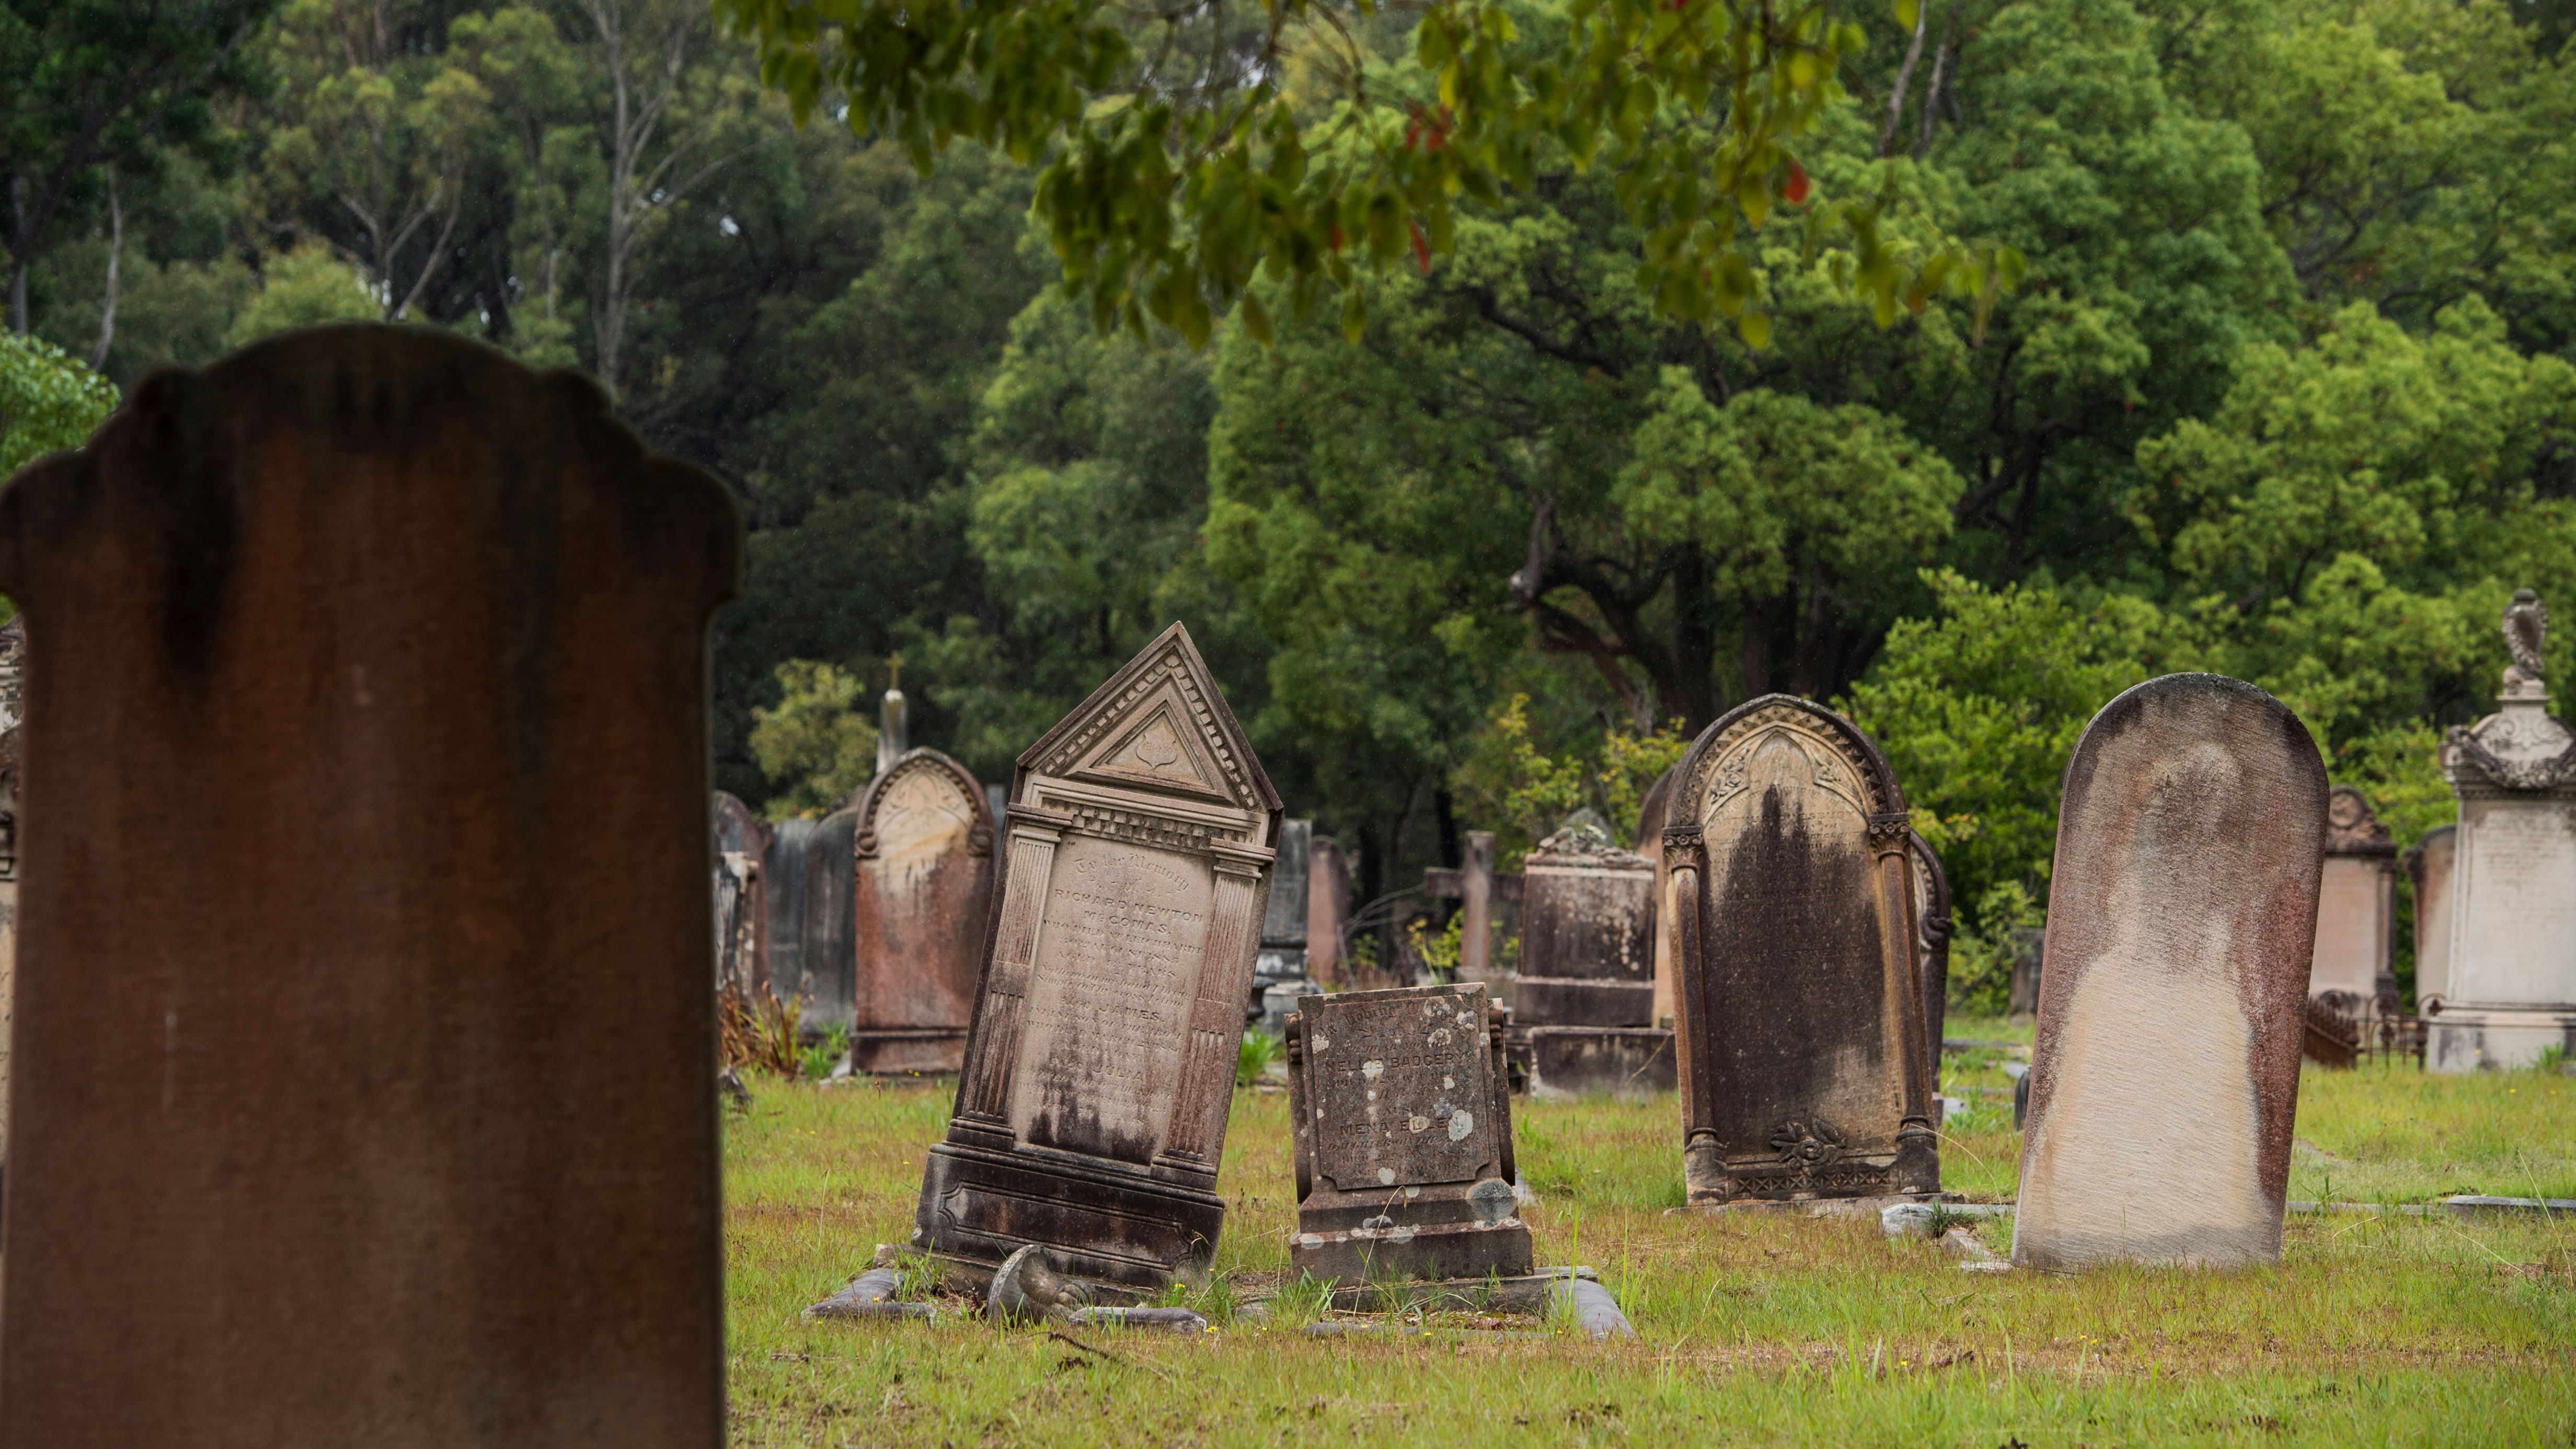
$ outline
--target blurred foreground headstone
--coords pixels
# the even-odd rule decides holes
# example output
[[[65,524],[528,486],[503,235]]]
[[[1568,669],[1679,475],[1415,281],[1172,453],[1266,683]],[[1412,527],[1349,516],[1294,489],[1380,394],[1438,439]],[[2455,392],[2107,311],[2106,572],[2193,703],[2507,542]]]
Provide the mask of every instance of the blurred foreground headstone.
[[[2012,1260],[2019,1266],[2067,1270],[2111,1261],[2232,1267],[2278,1260],[2326,822],[2327,780],[2319,754],[2299,717],[2256,686],[2212,674],[2181,674],[2145,682],[2114,699],[2090,723],[2068,766],[2054,866]]]
[[[25,469],[0,497],[0,589],[25,609],[31,634],[17,1000],[0,1349],[0,1445],[537,1445],[715,1446],[724,1432],[709,841],[707,618],[737,584],[738,524],[719,484],[694,468],[645,455],[594,385],[440,334],[370,325],[293,333],[196,371],[154,374],[85,450]]]

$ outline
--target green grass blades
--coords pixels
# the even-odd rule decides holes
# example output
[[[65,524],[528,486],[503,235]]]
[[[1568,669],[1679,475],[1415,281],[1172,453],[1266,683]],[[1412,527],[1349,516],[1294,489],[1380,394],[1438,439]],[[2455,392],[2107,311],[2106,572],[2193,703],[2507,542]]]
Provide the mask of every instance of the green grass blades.
[[[925,1150],[944,1129],[951,1084],[862,1082],[826,1087],[762,1080],[753,1112],[726,1123],[731,1440],[738,1445],[1453,1444],[1472,1436],[1513,1444],[1714,1443],[1941,1446],[2104,1444],[2569,1444],[2576,1431],[2576,1226],[2533,1221],[2299,1216],[2289,1224],[2280,1268],[2236,1274],[2124,1269],[2071,1278],[1968,1274],[1930,1241],[1884,1239],[1875,1223],[1666,1215],[1681,1200],[1674,1102],[1513,1104],[1520,1163],[1539,1200],[1526,1208],[1543,1264],[1592,1263],[1640,1330],[1634,1342],[1498,1341],[1442,1332],[1400,1341],[1313,1340],[1295,1331],[1321,1309],[1322,1284],[1286,1282],[1285,1238],[1294,1221],[1285,1096],[1274,1089],[1237,1093],[1223,1171],[1229,1211],[1214,1285],[1173,1294],[1219,1324],[1205,1340],[1103,1329],[1080,1331],[1087,1352],[1033,1330],[805,1322],[798,1313],[866,1265],[876,1243],[908,1239]],[[2530,1072],[2429,1078],[2409,1065],[2304,1074],[2292,1196],[2414,1201],[2454,1192],[2576,1197],[2576,1079]],[[2010,1049],[1979,1049],[1947,1060],[1943,1090],[1979,1104],[1944,1137],[1945,1180],[1974,1199],[2012,1196],[2020,1144],[2005,1092]],[[1953,1038],[2027,1040],[2027,1027],[1953,1019]],[[1997,1252],[2009,1249],[2009,1220],[1970,1225]],[[1234,1311],[1256,1296],[1271,1300],[1267,1327]]]

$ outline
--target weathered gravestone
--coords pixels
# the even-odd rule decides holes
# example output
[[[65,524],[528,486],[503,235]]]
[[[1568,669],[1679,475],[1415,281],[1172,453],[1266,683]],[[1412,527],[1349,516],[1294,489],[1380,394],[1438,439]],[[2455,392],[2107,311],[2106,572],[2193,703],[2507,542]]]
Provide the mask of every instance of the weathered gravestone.
[[[717,792],[712,799],[717,979],[745,991],[767,988],[769,981],[766,944],[768,938],[767,903],[762,872],[772,830],[731,793]]]
[[[707,619],[736,585],[738,529],[722,486],[693,467],[645,455],[594,384],[430,331],[365,325],[291,333],[196,371],[154,373],[82,452],[34,464],[0,493],[0,585],[29,618],[27,777],[0,1366],[0,1443],[11,1445],[701,1445],[723,1438],[723,1350],[709,897]]]
[[[2504,632],[2514,663],[2506,671],[2495,714],[2450,732],[2442,748],[2443,770],[2460,802],[2445,996],[2440,1013],[2427,1021],[2427,1068],[2445,1073],[2532,1065],[2552,1046],[2576,1056],[2576,733],[2551,713],[2541,666],[2546,610],[2526,588],[2505,611]]]
[[[1247,1020],[1274,1034],[1283,1029],[1285,1018],[1294,1011],[1297,998],[1316,989],[1308,973],[1307,940],[1313,835],[1311,819],[1287,819],[1282,824],[1277,859],[1270,885],[1247,1008]]]
[[[1910,880],[1916,924],[1917,966],[1925,1015],[1928,1077],[1926,1091],[1938,1092],[1944,1030],[1952,921],[1949,885],[1938,855],[1919,833],[1910,834]]]
[[[1524,862],[1521,892],[1521,948],[1513,1000],[1513,1030],[1526,1038],[1529,1091],[1538,1099],[1559,1100],[1604,1093],[1631,1096],[1671,1090],[1675,1077],[1670,1033],[1651,1026],[1654,991],[1654,865],[1641,855],[1619,848],[1595,825],[1570,821],[1540,843]]]
[[[1290,1273],[1354,1283],[1392,1277],[1446,1279],[1527,1275],[1532,1267],[1531,1234],[1516,1214],[1515,1171],[1499,1022],[1490,1021],[1481,983],[1302,997],[1286,1033],[1299,1211],[1290,1243]]]
[[[1341,986],[1349,974],[1344,960],[1345,936],[1351,911],[1351,873],[1349,859],[1337,842],[1325,837],[1310,836],[1305,940],[1309,975],[1320,983]]]
[[[1704,730],[1681,765],[1663,843],[1672,889],[1686,1184],[1691,1203],[1934,1193],[1940,1184],[1914,915],[1912,834],[1900,788],[1877,745],[1849,721],[1806,699],[1771,694],[1743,704]]]
[[[2415,992],[2419,1016],[2437,1016],[2449,992],[2449,954],[2452,925],[2451,887],[2456,857],[2457,826],[2445,825],[2429,830],[2405,858],[2414,887]]]
[[[1149,1290],[1204,1273],[1223,1219],[1216,1188],[1250,977],[1282,806],[1184,628],[1176,623],[1018,759],[1007,823],[1009,845],[955,1109],[945,1140],[930,1151],[914,1239],[969,1284],[1028,1242],[1051,1247],[1075,1274],[1113,1291]]]
[[[2309,986],[2310,995],[2343,990],[2367,1000],[2377,994],[2380,977],[2390,970],[2394,907],[2394,870],[2396,851],[2387,826],[2378,821],[2365,794],[2352,786],[2333,786],[2327,802],[2319,907]]]
[[[852,1069],[863,1072],[955,1072],[962,1063],[992,899],[994,832],[983,790],[961,763],[925,747],[909,751],[873,779],[855,810],[854,978],[851,1043]]]
[[[2327,781],[2318,752],[2298,717],[2258,687],[2218,675],[2181,673],[2145,682],[2116,697],[2089,725],[2067,766],[2052,882],[2012,1261],[2059,1271],[2116,1261],[2211,1266],[2270,1263],[2279,1255],[2326,815]]]

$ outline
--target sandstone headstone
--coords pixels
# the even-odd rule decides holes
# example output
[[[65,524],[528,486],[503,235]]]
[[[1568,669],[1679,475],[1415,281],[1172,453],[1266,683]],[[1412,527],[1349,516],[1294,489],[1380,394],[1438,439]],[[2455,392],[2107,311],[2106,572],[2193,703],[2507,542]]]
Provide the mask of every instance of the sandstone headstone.
[[[2367,999],[2377,994],[2379,977],[2389,970],[2393,925],[2395,848],[2386,825],[2378,821],[2365,794],[2350,785],[2333,786],[2329,796],[2317,926],[2309,988],[2311,994],[2342,990]]]
[[[1529,1090],[1534,1097],[1551,1101],[1605,1093],[1632,1097],[1670,1089],[1675,1076],[1669,1036],[1651,1027],[1654,991],[1654,865],[1643,856],[1613,845],[1604,830],[1586,823],[1570,823],[1541,842],[1524,862],[1521,896],[1521,947],[1513,1005],[1513,1032],[1525,1038]]]
[[[761,867],[766,915],[764,926],[768,988],[782,998],[795,999],[807,993],[807,973],[804,947],[809,856],[819,822],[810,818],[793,818],[775,822],[766,841]]]
[[[2442,751],[2443,770],[2460,802],[2445,997],[2427,1026],[2427,1068],[2446,1073],[2532,1065],[2552,1045],[2576,1057],[2576,733],[2548,711],[2549,696],[2540,671],[2546,612],[2531,590],[2521,590],[2505,614],[2505,636],[2515,664],[2507,669],[2497,712],[2449,734]]]
[[[1205,1273],[1223,1218],[1216,1188],[1251,971],[1282,806],[1184,628],[1175,623],[1019,759],[1008,812],[1008,847],[955,1110],[944,1141],[929,1152],[915,1239],[972,1282],[1025,1243],[1047,1245],[1078,1275],[1113,1290],[1146,1291]]]
[[[1917,929],[1916,940],[1918,965],[1926,1022],[1928,1078],[1927,1092],[1937,1093],[1942,1055],[1952,922],[1949,886],[1938,855],[1918,832],[1910,835],[1911,867],[1910,876]]]
[[[2429,830],[2405,858],[2414,886],[2415,992],[2419,1016],[2437,1016],[2449,993],[2449,955],[2452,925],[2451,889],[2456,856],[2457,826],[2445,825]]]
[[[1694,1203],[1937,1192],[1940,1186],[1913,902],[1912,836],[1900,788],[1877,745],[1849,721],[1805,699],[1771,694],[1740,705],[1702,732],[1679,768],[1664,844],[1672,891],[1687,1194]]]
[[[2068,765],[2056,848],[2016,1222],[2014,1263],[2059,1271],[2116,1261],[2212,1266],[2269,1263],[2279,1255],[2326,817],[2327,781],[2317,750],[2298,717],[2258,687],[2221,676],[2183,673],[2144,682],[2111,701],[2088,726]]]
[[[855,1028],[860,994],[856,906],[859,866],[857,843],[860,790],[811,825],[803,840],[802,888],[797,923],[801,943],[798,955],[803,974],[796,993],[803,999],[798,1027],[801,1041],[818,1041],[835,1028]]]
[[[1490,1021],[1481,983],[1302,997],[1286,1034],[1299,1212],[1290,1243],[1290,1272],[1349,1283],[1396,1277],[1447,1279],[1531,1273],[1530,1231],[1517,1216],[1508,1093],[1503,1078],[1500,1023]]]
[[[854,973],[851,1044],[852,1066],[861,1072],[955,1072],[961,1067],[981,963],[991,900],[995,834],[982,789],[965,767],[936,750],[911,749],[871,781],[855,811]]]
[[[1642,799],[1633,840],[1636,851],[1649,857],[1656,869],[1653,891],[1653,973],[1654,991],[1649,1024],[1668,1029],[1675,1021],[1677,1010],[1671,951],[1671,933],[1662,927],[1670,917],[1670,878],[1662,849],[1663,835],[1668,822],[1671,793],[1678,765],[1659,776]]]
[[[1348,974],[1344,960],[1345,934],[1351,910],[1351,874],[1348,859],[1338,843],[1326,837],[1310,836],[1306,936],[1309,975],[1321,983],[1334,986],[1344,985]]]
[[[0,1341],[0,1442],[12,1445],[718,1445],[724,1435],[722,1262],[710,969],[707,619],[735,586],[739,532],[724,488],[696,468],[646,455],[595,385],[566,371],[535,375],[494,350],[428,330],[362,326],[291,332],[196,371],[155,372],[83,451],[31,466],[0,493],[0,587],[29,618],[27,782]]]

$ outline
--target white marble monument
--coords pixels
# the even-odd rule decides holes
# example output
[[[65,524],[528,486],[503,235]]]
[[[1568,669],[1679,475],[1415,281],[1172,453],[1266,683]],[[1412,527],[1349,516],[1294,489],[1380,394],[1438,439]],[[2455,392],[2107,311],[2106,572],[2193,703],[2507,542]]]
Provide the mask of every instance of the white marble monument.
[[[2506,670],[2497,712],[2470,726],[2453,728],[2442,749],[2442,766],[2461,804],[2451,888],[2447,991],[2428,1023],[2427,1069],[2449,1073],[2531,1065],[2552,1045],[2576,1051],[2576,732],[2550,713],[2540,660],[2547,610],[2527,588],[2504,611],[2504,635],[2515,663]]]

